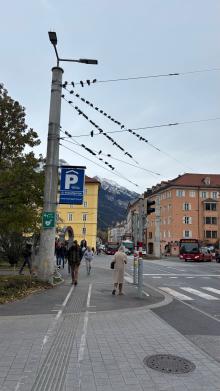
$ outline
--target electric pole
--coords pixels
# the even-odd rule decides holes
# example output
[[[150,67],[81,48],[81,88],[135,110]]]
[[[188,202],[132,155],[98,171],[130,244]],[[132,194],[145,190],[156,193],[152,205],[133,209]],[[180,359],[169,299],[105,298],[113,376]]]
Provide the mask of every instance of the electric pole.
[[[57,208],[58,186],[59,151],[60,127],[61,105],[62,80],[63,70],[59,65],[60,61],[84,63],[85,64],[98,64],[98,60],[88,59],[81,59],[77,60],[60,58],[57,49],[57,37],[55,32],[49,32],[49,39],[54,48],[58,65],[52,69],[52,77],[51,94],[48,131],[47,152],[45,171],[44,201],[43,212],[43,222],[41,231],[39,255],[38,270],[39,279],[52,282],[55,269],[55,258],[54,254],[55,250],[56,209]]]

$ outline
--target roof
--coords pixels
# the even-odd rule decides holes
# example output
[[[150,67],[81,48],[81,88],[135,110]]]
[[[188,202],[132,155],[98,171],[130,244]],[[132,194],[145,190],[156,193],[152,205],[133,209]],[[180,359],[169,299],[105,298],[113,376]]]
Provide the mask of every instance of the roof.
[[[220,187],[220,174],[196,174],[186,173],[168,182],[176,185],[187,186],[193,186],[210,187],[214,186],[215,187]]]
[[[164,181],[163,181],[155,186],[152,187],[151,192],[149,195],[156,193],[171,187],[191,187],[212,188],[220,188],[220,174],[202,174],[186,173],[182,175],[180,175],[172,180]]]
[[[95,178],[88,177],[86,174],[85,178],[85,182],[88,183],[96,183],[100,185],[100,182]]]

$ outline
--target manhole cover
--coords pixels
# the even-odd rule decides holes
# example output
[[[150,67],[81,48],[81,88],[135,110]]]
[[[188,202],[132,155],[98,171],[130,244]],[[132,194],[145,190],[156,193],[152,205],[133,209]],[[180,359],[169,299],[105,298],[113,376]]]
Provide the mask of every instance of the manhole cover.
[[[147,357],[144,358],[144,364],[150,368],[155,370],[160,371],[165,373],[180,374],[188,373],[194,370],[196,367],[193,363],[188,360],[184,358],[172,355],[166,354],[157,354],[159,355],[154,355]]]

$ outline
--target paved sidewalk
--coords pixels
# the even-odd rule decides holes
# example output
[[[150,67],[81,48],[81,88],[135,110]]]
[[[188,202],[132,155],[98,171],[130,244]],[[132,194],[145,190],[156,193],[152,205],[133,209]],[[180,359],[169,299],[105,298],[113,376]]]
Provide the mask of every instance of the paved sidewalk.
[[[70,286],[70,280],[68,276],[64,284],[50,291],[48,305],[46,292],[34,295],[19,302],[0,307],[0,391],[7,391],[132,391],[220,391],[220,365],[165,322],[158,317],[150,310],[149,306],[156,305],[162,299],[160,295],[150,289],[146,288],[148,295],[142,300],[136,299],[137,289],[128,283],[125,287],[126,296],[111,296],[112,273],[109,269],[110,258],[104,257],[97,257],[91,276],[87,277],[82,266],[79,285],[75,288]],[[142,359],[153,354],[174,354],[190,360],[196,365],[196,369],[191,373],[183,375],[165,374],[146,367]]]

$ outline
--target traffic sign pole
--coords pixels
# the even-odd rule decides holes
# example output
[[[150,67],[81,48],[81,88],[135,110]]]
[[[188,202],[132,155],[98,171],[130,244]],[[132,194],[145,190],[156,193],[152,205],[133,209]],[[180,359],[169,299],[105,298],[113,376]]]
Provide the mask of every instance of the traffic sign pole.
[[[59,67],[54,67],[52,70],[52,78],[51,93],[50,108],[48,132],[47,153],[45,172],[44,204],[43,211],[43,219],[51,213],[51,216],[56,214],[57,201],[58,179],[59,153],[60,124],[61,106],[62,77],[63,69]],[[55,245],[55,223],[49,227],[45,227],[43,223],[42,225],[40,243],[38,269],[38,275],[40,279],[51,282],[52,280],[55,267],[55,259],[54,255]]]

